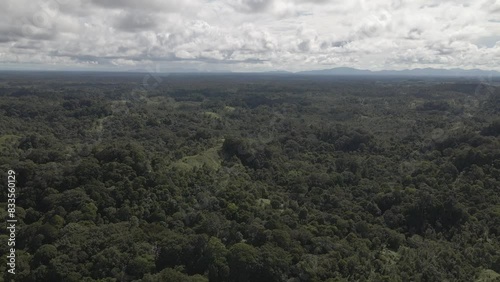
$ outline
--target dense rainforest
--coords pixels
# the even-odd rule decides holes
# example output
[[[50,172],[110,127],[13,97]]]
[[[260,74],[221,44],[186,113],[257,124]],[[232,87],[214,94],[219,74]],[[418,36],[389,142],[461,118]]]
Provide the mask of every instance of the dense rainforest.
[[[2,174],[1,215],[7,217],[7,172],[12,169],[16,174],[18,227],[16,241],[16,275],[7,273],[8,231],[2,229],[0,268],[4,281],[242,281],[312,281],[500,281],[500,81],[450,78],[333,77],[325,76],[220,74],[216,75],[166,75],[152,79],[144,74],[80,73],[12,73],[0,73],[0,170]]]

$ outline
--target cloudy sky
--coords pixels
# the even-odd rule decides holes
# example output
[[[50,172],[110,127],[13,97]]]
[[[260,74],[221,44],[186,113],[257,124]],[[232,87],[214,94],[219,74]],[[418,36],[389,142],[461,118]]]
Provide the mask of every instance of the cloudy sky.
[[[153,69],[157,71],[193,70],[208,71],[251,71],[284,70],[295,71],[345,66],[373,70],[429,67],[438,68],[473,68],[500,70],[500,0],[455,1],[449,0],[420,1],[394,0],[268,0],[33,0],[1,0],[0,20],[0,69],[45,69],[120,70]]]

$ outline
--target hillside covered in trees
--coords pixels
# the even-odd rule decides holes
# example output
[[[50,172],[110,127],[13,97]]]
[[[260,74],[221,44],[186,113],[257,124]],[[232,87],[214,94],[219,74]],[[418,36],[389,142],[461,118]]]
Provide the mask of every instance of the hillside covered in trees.
[[[367,78],[272,75],[173,75],[162,77],[160,84],[143,85],[144,74],[19,73],[0,73],[0,163],[2,174],[1,215],[7,217],[6,171],[16,171],[18,228],[16,246],[17,263],[15,281],[262,281],[500,281],[500,81],[371,77]],[[14,278],[6,272],[8,245],[2,242],[0,264],[5,282]],[[3,228],[0,238],[7,243],[8,235]]]

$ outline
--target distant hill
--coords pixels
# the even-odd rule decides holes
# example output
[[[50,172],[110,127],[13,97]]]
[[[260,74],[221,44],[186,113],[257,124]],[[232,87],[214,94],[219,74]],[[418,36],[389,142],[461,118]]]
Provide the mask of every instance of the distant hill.
[[[285,70],[275,70],[273,71],[268,71],[263,73],[272,74],[291,74],[293,73]]]
[[[319,70],[305,71],[297,72],[297,74],[318,75],[372,75],[376,72],[373,72],[369,70],[361,70],[353,68],[344,67],[340,67],[338,68]]]
[[[309,75],[329,75],[372,76],[379,76],[381,75],[388,76],[455,76],[479,77],[486,76],[500,76],[500,72],[475,69],[468,70],[462,69],[439,69],[429,68],[405,70],[385,70],[379,71],[361,70],[353,68],[343,67],[328,69],[296,72],[296,74]]]

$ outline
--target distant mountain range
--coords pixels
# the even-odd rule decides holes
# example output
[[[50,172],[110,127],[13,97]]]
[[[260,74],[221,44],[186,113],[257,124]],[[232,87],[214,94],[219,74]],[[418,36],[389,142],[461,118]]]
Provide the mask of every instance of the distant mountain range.
[[[496,76],[500,76],[500,72],[476,69],[467,70],[463,69],[438,69],[430,68],[402,70],[387,70],[377,71],[363,70],[345,67],[328,69],[296,72],[296,74],[307,75],[338,75],[361,76],[445,76],[449,77],[451,76],[455,77],[460,76],[475,77]]]

